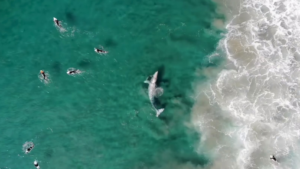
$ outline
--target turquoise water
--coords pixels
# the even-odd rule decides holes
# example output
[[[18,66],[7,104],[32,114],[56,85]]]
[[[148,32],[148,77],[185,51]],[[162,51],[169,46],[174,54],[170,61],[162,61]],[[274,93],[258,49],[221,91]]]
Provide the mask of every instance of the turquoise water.
[[[185,125],[190,122],[190,110],[193,104],[193,92],[191,84],[195,81],[205,81],[208,77],[196,76],[195,70],[209,66],[213,67],[219,65],[209,63],[207,55],[214,51],[220,36],[220,31],[212,27],[213,19],[223,18],[215,12],[216,5],[208,0],[180,0],[176,2],[169,0],[118,1],[114,0],[77,2],[68,0],[58,1],[29,1],[21,0],[17,3],[12,1],[0,1],[0,42],[1,46],[0,63],[1,76],[0,81],[0,109],[1,113],[0,124],[1,137],[0,142],[0,168],[34,168],[33,161],[38,160],[42,169],[51,168],[107,168],[111,169],[172,168],[189,168],[209,164],[209,158],[204,154],[196,150],[201,135]],[[155,112],[152,108],[147,93],[147,86],[142,81],[159,70],[158,86],[163,87],[164,93],[156,102],[157,107],[166,109],[159,118],[155,118]],[[27,141],[34,141],[35,147],[31,153],[26,155],[22,151],[22,145]],[[39,79],[39,70],[45,70],[49,75],[50,81],[47,85]],[[53,16],[61,20],[66,31],[61,33],[53,24]],[[80,69],[84,72],[77,76],[68,76],[65,71],[72,67]],[[98,55],[92,49],[101,45],[110,52],[106,55]]]

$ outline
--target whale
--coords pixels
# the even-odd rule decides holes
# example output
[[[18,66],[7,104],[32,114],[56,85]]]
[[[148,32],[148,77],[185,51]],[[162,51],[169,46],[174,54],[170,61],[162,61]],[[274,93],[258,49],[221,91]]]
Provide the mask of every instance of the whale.
[[[152,107],[155,109],[156,113],[156,117],[158,117],[164,110],[164,108],[158,109],[154,106],[154,98],[156,95],[156,83],[157,79],[158,71],[156,71],[150,80],[149,82],[149,80],[143,81],[148,84],[148,94]]]

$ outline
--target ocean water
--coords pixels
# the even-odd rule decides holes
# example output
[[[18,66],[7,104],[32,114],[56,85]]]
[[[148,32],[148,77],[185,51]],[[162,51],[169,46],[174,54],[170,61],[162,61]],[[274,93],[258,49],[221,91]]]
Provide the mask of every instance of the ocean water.
[[[209,0],[180,0],[175,2],[170,0],[136,1],[118,1],[114,0],[96,1],[30,1],[21,0],[16,2],[6,0],[0,2],[0,73],[0,110],[1,114],[0,123],[1,138],[0,143],[0,167],[13,169],[34,168],[33,161],[38,159],[41,169],[52,168],[62,169],[73,168],[145,169],[192,168],[203,168],[211,163],[210,155],[199,150],[199,143],[202,136],[191,124],[191,111],[195,101],[194,84],[205,84],[211,77],[202,72],[208,69],[217,70],[222,63],[222,57],[208,57],[216,48],[223,32],[222,25],[225,18],[217,9],[216,3]],[[156,100],[156,107],[166,109],[157,119],[148,98],[147,87],[143,82],[148,76],[153,75],[155,71],[159,71],[158,86],[164,88],[164,94]],[[23,143],[32,141],[36,145],[28,155],[22,151]],[[83,73],[71,77],[65,73],[70,68],[80,69]],[[97,55],[92,49],[101,46],[110,53],[106,55]],[[39,70],[44,70],[49,77],[49,83],[40,80]],[[61,20],[64,30],[57,28],[53,22],[53,16]]]
[[[205,84],[199,84],[196,90],[198,100],[194,105],[192,119],[195,126],[201,134],[201,139],[199,146],[207,156],[210,156],[211,163],[204,168],[213,169],[286,169],[298,169],[300,165],[299,161],[300,139],[300,109],[299,105],[300,97],[299,89],[300,83],[299,75],[300,61],[299,41],[300,37],[300,14],[299,10],[300,4],[298,0],[290,0],[286,1],[280,0],[227,0],[218,2],[220,11],[223,11],[226,18],[226,35],[220,40],[218,48],[212,56],[223,57],[227,58],[221,71],[210,71],[215,78]],[[271,154],[276,156],[278,163],[269,159]]]

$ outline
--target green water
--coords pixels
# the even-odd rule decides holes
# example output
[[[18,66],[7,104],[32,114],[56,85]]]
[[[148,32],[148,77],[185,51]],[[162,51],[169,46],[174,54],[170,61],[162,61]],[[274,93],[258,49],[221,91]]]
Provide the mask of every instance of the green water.
[[[173,168],[190,168],[208,164],[209,160],[205,154],[196,151],[201,134],[186,126],[190,119],[190,109],[193,104],[192,81],[204,80],[208,77],[197,77],[194,70],[217,65],[208,63],[207,55],[214,51],[221,33],[212,27],[213,20],[221,17],[215,13],[216,6],[209,0],[179,0],[175,2],[170,0],[161,0],[119,1],[115,0],[93,1],[73,1],[69,0],[43,1],[7,1],[0,1],[0,74],[0,110],[1,114],[0,123],[1,138],[0,143],[0,168],[9,168],[13,169],[34,168],[33,161],[38,159],[41,169],[93,168],[120,169]],[[156,101],[157,108],[166,108],[159,118],[155,118],[155,112],[152,108],[147,93],[147,86],[142,81],[159,70],[158,86],[163,87],[165,93]],[[27,141],[34,141],[35,147],[30,154],[25,155],[21,146]],[[67,32],[61,32],[53,25],[53,16],[62,21]],[[46,84],[39,79],[39,70],[44,70],[49,73],[50,83]],[[65,73],[69,67],[79,68],[83,73],[77,76],[69,76]],[[100,45],[110,52],[106,55],[98,55],[92,49]]]

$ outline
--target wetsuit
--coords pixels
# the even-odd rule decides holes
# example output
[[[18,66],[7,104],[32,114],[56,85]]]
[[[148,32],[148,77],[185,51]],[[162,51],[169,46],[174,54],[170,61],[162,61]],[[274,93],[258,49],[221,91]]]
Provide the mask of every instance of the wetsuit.
[[[44,75],[43,76],[45,81],[46,77],[46,76],[44,72],[40,74]]]
[[[34,163],[34,166],[38,169],[40,168],[38,162],[36,160]]]
[[[77,70],[73,70],[68,72],[70,73],[68,74],[76,74],[77,72]]]
[[[62,26],[59,24],[59,20],[55,20],[56,25],[60,27]]]
[[[277,160],[273,154],[270,158],[272,160],[277,161]]]
[[[100,49],[96,49],[98,53],[106,53],[106,51]]]

